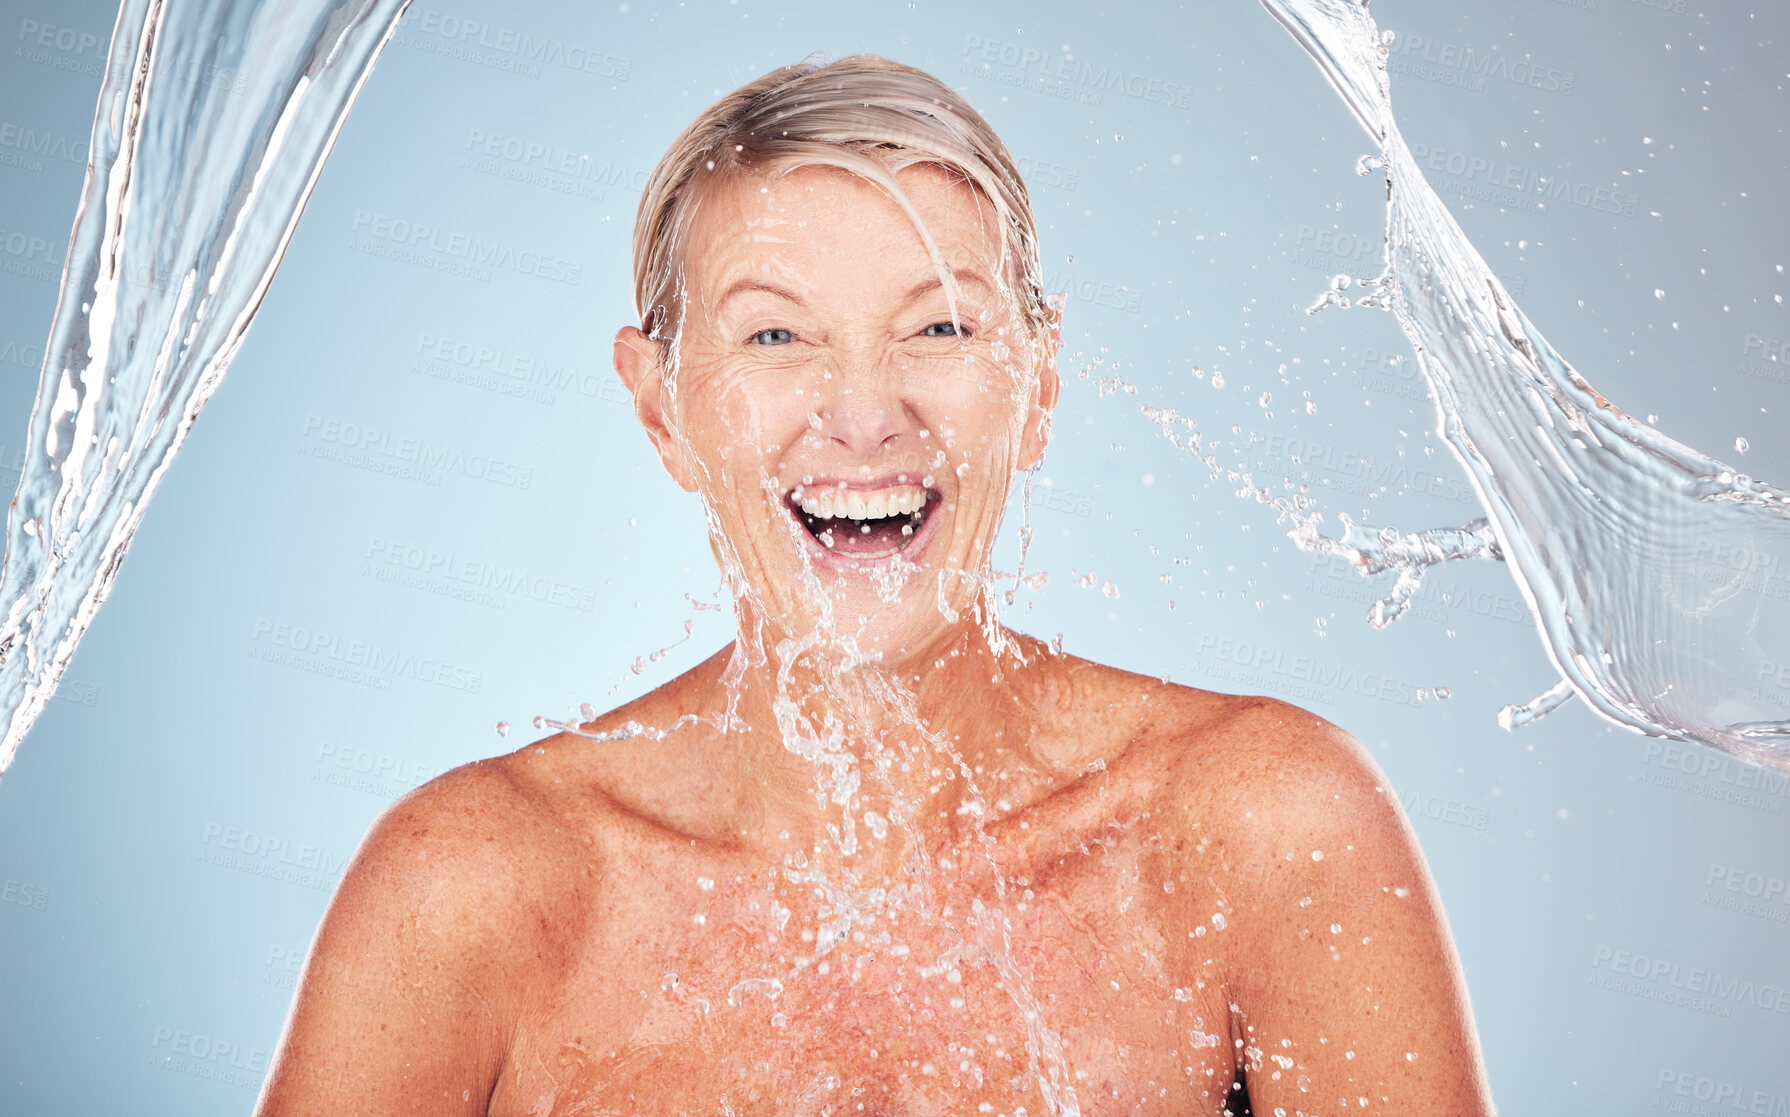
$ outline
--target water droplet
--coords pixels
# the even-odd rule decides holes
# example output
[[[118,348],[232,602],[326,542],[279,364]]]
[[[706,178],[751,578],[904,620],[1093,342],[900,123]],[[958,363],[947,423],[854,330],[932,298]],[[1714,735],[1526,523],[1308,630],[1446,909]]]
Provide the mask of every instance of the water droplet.
[[[1750,449],[1750,445],[1748,441],[1745,437],[1736,437],[1734,444],[1736,451],[1744,454]]]
[[[781,995],[783,988],[781,981],[775,978],[749,978],[736,983],[727,993],[727,1003],[732,1007],[739,1007],[747,996],[754,994],[763,996],[768,1000],[774,1001]]]
[[[1223,930],[1226,926],[1226,920],[1222,913],[1214,913],[1211,918],[1212,927],[1216,930]]]
[[[500,721],[496,723],[495,728],[498,735],[503,738],[507,738],[509,734],[510,726],[507,721]]]

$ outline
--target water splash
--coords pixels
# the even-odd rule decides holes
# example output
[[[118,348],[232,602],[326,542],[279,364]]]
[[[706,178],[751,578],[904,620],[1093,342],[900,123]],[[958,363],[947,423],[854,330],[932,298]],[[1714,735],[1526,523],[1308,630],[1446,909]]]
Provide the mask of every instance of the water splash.
[[[1392,309],[1411,342],[1438,412],[1438,430],[1466,471],[1487,518],[1459,529],[1465,550],[1452,552],[1446,539],[1427,539],[1398,556],[1399,539],[1369,541],[1386,549],[1379,558],[1347,537],[1331,552],[1347,554],[1364,573],[1389,554],[1401,568],[1401,586],[1432,562],[1466,553],[1503,556],[1527,602],[1562,682],[1528,705],[1507,707],[1499,719],[1507,728],[1540,717],[1575,693],[1601,716],[1641,733],[1706,743],[1754,763],[1790,769],[1790,695],[1770,683],[1776,666],[1790,659],[1790,494],[1747,476],[1630,416],[1596,392],[1521,312],[1423,177],[1393,121],[1383,36],[1361,0],[1261,0],[1312,57],[1381,151],[1361,164],[1367,173],[1383,168],[1388,178],[1387,269],[1352,303]],[[1343,303],[1333,288],[1318,305]]]
[[[265,2],[124,0],[116,24],[91,139],[91,152],[30,425],[26,459],[9,518],[0,601],[8,604],[0,631],[0,773],[4,772],[50,696],[109,589],[150,498],[203,406],[219,385],[265,293],[343,121],[409,0],[269,0]]]

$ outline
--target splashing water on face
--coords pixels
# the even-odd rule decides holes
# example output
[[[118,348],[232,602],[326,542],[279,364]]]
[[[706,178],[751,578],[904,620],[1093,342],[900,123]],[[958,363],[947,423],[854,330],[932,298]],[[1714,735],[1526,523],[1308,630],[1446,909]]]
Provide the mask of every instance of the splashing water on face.
[[[258,3],[124,1],[119,12],[91,139],[91,153],[30,426],[27,456],[9,519],[0,597],[6,611],[0,623],[0,773],[6,771],[109,590],[150,498],[204,404],[218,387],[270,282],[342,123],[409,0],[286,0]],[[195,81],[192,74],[224,75],[225,81]]]
[[[1345,519],[1342,539],[1325,539],[1307,507],[1258,490],[1296,525],[1290,534],[1302,547],[1346,558],[1364,575],[1396,570],[1399,583],[1369,619],[1382,625],[1397,615],[1431,565],[1457,557],[1503,557],[1529,605],[1561,682],[1540,697],[1499,714],[1505,728],[1535,719],[1577,694],[1601,716],[1642,733],[1702,742],[1758,764],[1790,769],[1790,695],[1770,683],[1773,666],[1790,660],[1790,495],[1676,441],[1622,411],[1596,392],[1526,318],[1428,185],[1393,121],[1383,36],[1360,0],[1262,0],[1307,52],[1381,150],[1358,169],[1388,174],[1386,268],[1352,304],[1392,310],[1410,340],[1438,411],[1438,430],[1464,467],[1487,517],[1458,528],[1409,534],[1360,528]],[[1351,305],[1333,286],[1312,309]]]

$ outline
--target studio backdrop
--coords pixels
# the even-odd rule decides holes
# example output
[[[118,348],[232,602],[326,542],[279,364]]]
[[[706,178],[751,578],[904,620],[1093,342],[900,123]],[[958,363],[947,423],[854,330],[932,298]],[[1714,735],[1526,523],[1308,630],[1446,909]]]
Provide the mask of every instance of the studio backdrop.
[[[687,669],[731,639],[731,614],[697,504],[661,470],[609,363],[610,337],[633,319],[628,246],[641,187],[675,133],[722,92],[811,53],[875,52],[926,69],[964,92],[1013,149],[1039,215],[1047,289],[1066,296],[1061,399],[1043,466],[1011,496],[998,567],[1030,572],[1002,619],[1078,655],[1199,687],[1284,698],[1335,721],[1369,746],[1417,830],[1458,944],[1497,1104],[1507,1114],[1790,1112],[1790,775],[1696,744],[1627,732],[1574,699],[1531,724],[1502,729],[1497,715],[1558,683],[1529,605],[1504,563],[1480,558],[1435,567],[1395,623],[1367,621],[1392,582],[1296,545],[1270,494],[1303,493],[1334,536],[1343,520],[1407,532],[1467,524],[1483,514],[1394,315],[1368,306],[1310,308],[1342,277],[1381,270],[1387,180],[1358,162],[1374,147],[1308,56],[1256,0],[1120,7],[1049,3],[420,0],[407,12],[351,112],[243,347],[155,495],[111,593],[0,786],[0,1112],[23,1115],[244,1114],[254,1104],[317,922],[360,838],[392,800],[446,770],[549,733],[534,722],[614,707]],[[1666,434],[1767,482],[1790,483],[1790,277],[1788,10],[1667,0],[1382,0],[1395,113],[1418,166],[1523,312],[1607,399]],[[0,485],[16,485],[117,10],[100,0],[2,0],[0,73]],[[1790,636],[1782,634],[1747,686],[1790,693]],[[1747,592],[1785,592],[1790,571],[1745,570]],[[1198,425],[1200,455],[1178,437],[1166,409]],[[225,96],[240,74],[188,75]]]

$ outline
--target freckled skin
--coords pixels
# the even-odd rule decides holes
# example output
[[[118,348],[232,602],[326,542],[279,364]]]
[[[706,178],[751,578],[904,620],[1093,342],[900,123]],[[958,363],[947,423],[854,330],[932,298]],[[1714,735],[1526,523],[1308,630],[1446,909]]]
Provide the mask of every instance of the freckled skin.
[[[671,477],[700,496],[735,592],[740,638],[694,669],[580,729],[601,737],[634,722],[656,731],[602,742],[566,732],[452,771],[395,803],[364,841],[317,935],[258,1114],[987,1114],[1218,1114],[1240,1069],[1255,1113],[1491,1114],[1462,975],[1435,891],[1394,794],[1364,748],[1333,725],[1285,703],[1184,688],[1070,656],[992,623],[971,572],[985,571],[1009,481],[1042,453],[1055,394],[1055,328],[1036,336],[1001,296],[998,226],[986,201],[923,166],[897,177],[960,281],[954,315],[928,255],[907,215],[862,179],[813,168],[721,186],[700,212],[688,257],[690,299],[673,385],[663,353],[635,329],[617,335],[616,363]],[[776,488],[809,474],[853,482],[930,471],[939,495],[899,593],[868,575],[822,570]],[[777,721],[780,694],[808,727],[836,726],[827,767],[796,754]],[[818,634],[787,666],[780,691],[778,642]],[[822,795],[838,770],[858,781],[845,806]]]

